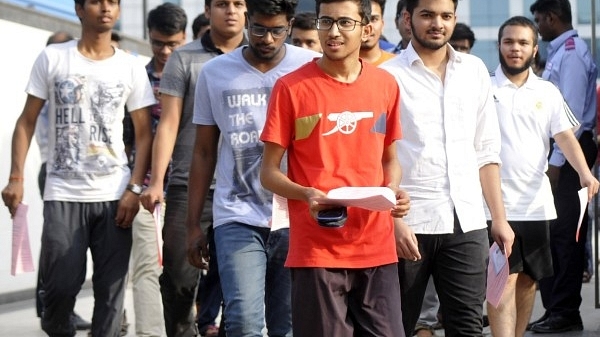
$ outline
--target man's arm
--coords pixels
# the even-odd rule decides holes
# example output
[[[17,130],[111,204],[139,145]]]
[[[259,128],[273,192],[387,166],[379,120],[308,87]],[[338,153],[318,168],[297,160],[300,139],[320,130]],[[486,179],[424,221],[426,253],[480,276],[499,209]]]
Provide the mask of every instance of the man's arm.
[[[151,118],[149,108],[147,107],[131,111],[130,114],[135,133],[135,140],[136,152],[134,166],[129,183],[132,184],[142,184],[146,172],[150,161],[150,151],[152,143]],[[127,228],[131,226],[134,218],[139,210],[139,197],[129,190],[125,190],[120,200],[115,220],[120,227]]]
[[[284,148],[278,144],[271,142],[265,142],[263,153],[263,159],[261,165],[260,176],[261,182],[264,188],[269,190],[276,194],[288,199],[302,200],[308,203],[310,212],[313,218],[316,218],[318,211],[327,208],[312,199],[318,197],[326,197],[326,193],[317,189],[300,185],[290,180],[285,173],[282,172],[280,168],[281,161],[285,152]]]
[[[599,182],[592,174],[588,166],[580,145],[572,130],[569,129],[554,135],[554,139],[556,143],[560,148],[568,161],[578,174],[580,179],[581,187],[588,187],[588,202],[591,201],[592,197],[598,192]]]
[[[514,238],[514,233],[507,221],[501,189],[499,164],[494,163],[490,163],[483,166],[479,169],[480,182],[484,198],[492,217],[491,235],[494,240],[504,252],[507,257],[511,255]]]
[[[151,172],[150,183],[147,189],[141,195],[140,200],[144,208],[153,213],[155,204],[163,201],[164,185],[164,179],[174,148],[181,118],[183,103],[183,98],[166,94],[162,94],[161,99],[162,112],[156,131],[152,148]]]
[[[16,123],[12,139],[12,145],[11,168],[9,182],[2,192],[2,198],[5,204],[8,208],[11,216],[14,216],[17,206],[22,202],[24,190],[23,187],[24,169],[26,156],[34,133],[36,122],[41,110],[45,104],[45,100],[39,98],[28,94],[24,108]]]
[[[396,143],[395,142],[383,150],[384,152],[382,158],[382,164],[384,175],[384,185],[393,190],[396,196],[396,205],[391,211],[392,216],[397,217],[402,217],[406,215],[410,207],[410,201],[407,193],[399,188],[402,174],[402,169],[397,157]]]
[[[396,143],[394,142],[384,150],[382,161],[386,186],[392,189],[396,195],[396,206],[392,209],[391,214],[394,218],[394,231],[396,242],[396,249],[398,257],[402,259],[406,259],[415,261],[421,258],[418,248],[418,241],[414,232],[401,218],[407,214],[410,207],[410,200],[408,194],[399,188],[402,174],[401,166],[398,160],[397,155]]]
[[[207,241],[201,227],[201,217],[208,192],[213,179],[217,158],[218,144],[220,132],[219,128],[215,125],[197,125],[196,130],[196,136],[189,174],[188,187],[188,210],[186,220],[187,234],[187,252],[188,260],[194,267],[206,269],[208,264],[202,259],[208,260],[209,256]]]
[[[586,121],[584,114],[585,105],[588,92],[588,70],[585,60],[578,55],[575,50],[564,52],[560,69],[556,72],[551,74],[549,80],[556,84],[565,100],[567,107],[577,120],[583,123]],[[560,148],[554,143],[554,150],[551,155],[549,161],[550,166],[549,175],[553,186],[556,187],[558,183],[558,178],[560,169],[564,164],[566,157]],[[580,137],[584,130],[583,128],[579,128],[575,133],[576,138]]]

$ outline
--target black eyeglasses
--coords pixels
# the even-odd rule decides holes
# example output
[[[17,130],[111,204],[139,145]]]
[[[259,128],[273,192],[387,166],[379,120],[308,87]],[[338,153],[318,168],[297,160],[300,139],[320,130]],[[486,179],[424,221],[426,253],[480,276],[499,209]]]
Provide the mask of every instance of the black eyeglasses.
[[[327,31],[332,28],[333,24],[337,25],[339,31],[353,31],[358,23],[361,27],[364,24],[360,21],[348,18],[340,18],[336,20],[327,17],[323,17],[315,20],[317,29]]]
[[[267,33],[271,33],[272,37],[275,38],[281,38],[286,36],[289,29],[289,26],[277,27],[272,27],[270,28],[261,26],[251,25],[249,28],[250,33],[254,36],[260,37],[264,37]]]
[[[150,42],[152,47],[156,49],[161,50],[165,47],[169,48],[167,49],[173,50],[177,48],[177,47],[181,45],[182,41],[177,41],[165,42],[157,40],[151,39]]]

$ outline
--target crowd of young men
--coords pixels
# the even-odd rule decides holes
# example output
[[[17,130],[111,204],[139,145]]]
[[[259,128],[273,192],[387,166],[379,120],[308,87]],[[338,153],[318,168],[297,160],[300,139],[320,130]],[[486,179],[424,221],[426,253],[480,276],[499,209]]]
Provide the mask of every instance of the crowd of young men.
[[[482,336],[489,245],[496,243],[508,260],[511,273],[498,306],[487,306],[493,336],[522,336],[527,328],[540,334],[583,329],[579,311],[585,228],[574,243],[578,212],[577,190],[586,186],[588,201],[598,192],[599,183],[589,170],[597,153],[591,130],[595,125],[597,71],[586,46],[572,27],[569,0],[537,0],[530,6],[536,22],[521,16],[509,18],[498,31],[499,65],[491,77],[480,58],[467,54],[476,39],[467,25],[456,24],[458,0],[399,0],[395,26],[406,34],[395,55],[380,48],[385,0],[316,0],[314,14],[295,15],[296,0],[207,0],[204,11],[210,28],[197,39],[183,46],[187,16],[173,4],[158,6],[147,21],[154,57],[145,70],[128,54],[110,44],[111,33],[120,12],[120,0],[75,0],[75,10],[81,21],[81,39],[46,47],[36,61],[27,88],[27,101],[14,129],[10,180],[1,195],[13,216],[23,199],[23,166],[39,113],[48,100],[49,134],[40,274],[42,329],[50,336],[73,336],[77,325],[72,318],[75,297],[84,281],[87,249],[92,253],[95,304],[91,336],[119,336],[129,259],[133,239],[134,283],[147,269],[155,291],[135,292],[137,331],[148,324],[151,336],[208,336],[214,316],[201,326],[196,325],[195,300],[200,269],[218,270],[224,305],[223,336],[274,336],[413,336],[430,277],[439,297],[446,336]],[[390,188],[396,200],[385,212],[347,206],[338,227],[325,226],[319,215],[341,205],[326,200],[328,190],[345,186]],[[165,205],[162,274],[142,264],[157,258],[155,249],[137,246],[143,223],[151,224],[156,205]],[[549,43],[549,60],[541,79],[530,70],[538,48],[538,32]],[[123,136],[123,117],[131,119],[136,161],[130,170]],[[540,285],[546,314],[530,325],[536,282]],[[161,19],[173,16],[173,27]],[[164,320],[152,320],[162,309]],[[274,211],[287,210],[283,219]]]

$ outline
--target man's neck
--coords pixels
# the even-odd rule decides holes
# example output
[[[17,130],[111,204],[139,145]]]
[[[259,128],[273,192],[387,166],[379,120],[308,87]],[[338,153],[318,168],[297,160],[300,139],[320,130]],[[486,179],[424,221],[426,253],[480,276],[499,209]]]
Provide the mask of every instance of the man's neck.
[[[239,34],[232,37],[231,36],[227,36],[220,34],[215,30],[211,29],[209,33],[210,38],[216,48],[220,49],[224,53],[228,53],[236,48],[240,45],[244,38],[243,31]]]
[[[502,68],[502,70],[505,76],[514,84],[518,87],[519,87],[523,86],[526,82],[529,76],[529,69],[528,69],[517,74],[510,74],[506,72],[504,68]]]
[[[153,60],[153,69],[154,73],[157,77],[161,77],[164,67],[165,64],[161,62],[159,62],[155,57]]]
[[[445,71],[447,63],[449,58],[447,50],[447,44],[442,47],[438,49],[433,49],[424,47],[420,45],[413,43],[413,46],[426,67],[439,76],[443,83],[445,76]]]
[[[87,58],[94,60],[103,60],[109,58],[115,54],[115,50],[111,44],[111,33],[110,31],[98,34],[96,33],[93,34],[89,32],[82,31],[82,38],[78,41],[77,46],[78,50],[81,54]]]
[[[362,64],[358,58],[358,54],[356,57],[348,57],[342,60],[333,60],[329,59],[325,54],[317,62],[317,64],[327,75],[336,80],[340,82],[347,83],[353,83],[357,79],[360,74],[362,70]]]
[[[285,45],[281,47],[278,53],[269,59],[261,59],[255,56],[249,46],[244,47],[242,54],[244,58],[249,64],[260,72],[265,73],[276,67],[283,59],[287,51]]]
[[[378,45],[377,45],[372,48],[368,49],[361,49],[360,52],[360,58],[361,58],[367,62],[372,64],[376,62],[381,56],[383,52],[379,47]]]

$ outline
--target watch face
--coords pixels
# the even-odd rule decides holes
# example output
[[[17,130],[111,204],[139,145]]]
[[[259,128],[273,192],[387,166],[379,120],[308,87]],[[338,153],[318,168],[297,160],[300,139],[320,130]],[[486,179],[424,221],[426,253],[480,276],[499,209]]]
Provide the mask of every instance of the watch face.
[[[132,192],[139,195],[140,194],[142,193],[142,186],[135,184],[131,184],[126,187]]]

